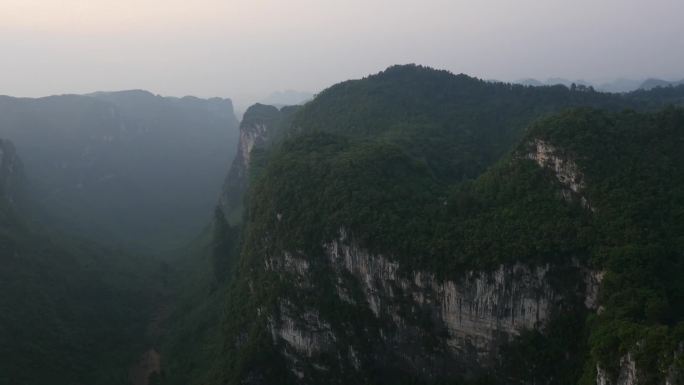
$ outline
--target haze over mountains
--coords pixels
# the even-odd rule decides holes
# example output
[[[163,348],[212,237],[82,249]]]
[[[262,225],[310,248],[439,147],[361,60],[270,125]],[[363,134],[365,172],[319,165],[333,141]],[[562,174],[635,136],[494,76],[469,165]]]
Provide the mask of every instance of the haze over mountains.
[[[0,144],[0,275],[0,384],[128,384],[127,367],[144,346],[145,327],[159,280],[153,279],[157,266],[153,259],[139,258],[67,236],[57,226],[47,229],[31,220],[32,199],[27,196],[26,175],[20,158],[11,142],[3,139]]]
[[[684,385],[684,0],[490,0],[468,1],[440,0],[1,0],[0,13],[0,385]]]
[[[343,384],[480,385],[484,384],[679,385],[684,381],[684,163],[684,86],[651,81],[631,92],[607,93],[583,84],[534,86],[496,82],[417,65],[397,65],[360,79],[344,80],[311,97],[294,91],[275,95],[272,101],[293,102],[293,106],[251,105],[238,123],[231,100],[163,97],[141,90],[32,98],[0,98],[0,384],[110,385]]]
[[[231,101],[227,99],[166,98],[143,91],[125,91],[111,93],[103,92],[87,95],[64,95],[36,99],[0,97],[0,137],[11,140],[23,156],[29,181],[29,191],[47,216],[61,227],[108,244],[127,244],[139,248],[179,246],[201,230],[210,216],[221,188],[221,181],[235,152],[237,141],[237,123]]]

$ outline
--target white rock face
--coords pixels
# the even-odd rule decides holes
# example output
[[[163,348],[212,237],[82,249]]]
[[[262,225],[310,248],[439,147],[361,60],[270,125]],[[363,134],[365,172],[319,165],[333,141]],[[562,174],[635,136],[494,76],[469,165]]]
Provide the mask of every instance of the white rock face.
[[[573,161],[563,158],[556,147],[541,140],[537,139],[534,143],[535,151],[529,153],[528,157],[536,162],[541,168],[549,168],[553,170],[558,180],[572,191],[578,194],[584,187],[583,176],[578,167]]]
[[[402,316],[400,303],[405,304],[406,297],[399,300],[398,290],[411,301],[414,307],[431,309],[447,330],[447,344],[454,355],[475,351],[479,357],[484,358],[496,350],[492,345],[503,336],[515,336],[523,330],[542,327],[548,321],[552,304],[560,298],[549,285],[546,276],[549,267],[528,268],[522,265],[502,266],[491,272],[467,272],[457,281],[440,281],[431,273],[420,271],[413,272],[408,278],[399,274],[399,265],[380,255],[371,255],[365,250],[346,242],[346,236],[343,231],[340,238],[326,245],[327,256],[335,270],[349,272],[360,281],[366,301],[371,311],[378,317],[385,315],[392,319],[399,329],[405,327],[406,321]]]
[[[273,340],[281,339],[296,351],[310,357],[324,348],[329,342],[329,334],[331,334],[329,325],[320,321],[315,313],[304,313],[309,318],[313,318],[313,322],[300,325],[298,324],[299,320],[296,320],[286,313],[282,313],[277,328],[273,322],[272,333]]]
[[[628,354],[620,359],[620,370],[616,382],[613,384],[607,372],[602,369],[600,365],[597,365],[597,376],[596,381],[597,385],[638,385],[638,378],[636,364],[631,355],[632,354]]]
[[[266,115],[272,114],[274,116],[261,116],[261,112],[250,112],[251,108],[246,114],[239,128],[239,141],[236,155],[231,164],[230,170],[224,182],[223,190],[219,198],[219,204],[224,209],[224,213],[231,214],[233,210],[237,211],[243,202],[243,198],[248,186],[248,177],[251,159],[251,153],[255,147],[261,146],[267,142],[276,123],[279,113],[275,107],[272,107]],[[239,217],[238,212],[235,217]]]
[[[638,381],[637,373],[636,364],[630,354],[629,354],[621,359],[621,369],[617,381],[617,385],[637,385]]]
[[[600,315],[601,311],[602,313],[602,308],[599,306],[598,301],[599,291],[601,283],[603,280],[605,273],[604,271],[586,270],[584,280],[586,286],[585,299],[584,303],[587,309],[596,309]]]
[[[565,157],[556,147],[542,140],[538,139],[531,143],[532,150],[527,154],[527,158],[535,161],[540,167],[552,170],[560,183],[568,189],[561,191],[561,196],[568,201],[572,200],[573,195],[578,196],[583,207],[593,210],[586,198],[581,194],[585,186],[584,176],[574,161]]]
[[[442,280],[427,271],[402,272],[401,265],[384,256],[372,254],[349,239],[345,231],[341,230],[338,238],[324,245],[324,259],[339,300],[343,303],[365,308],[378,319],[380,327],[374,335],[378,343],[389,347],[418,370],[425,367],[425,360],[440,360],[444,363],[457,362],[461,365],[489,366],[496,360],[498,348],[502,343],[518,335],[524,330],[542,328],[549,320],[554,311],[565,299],[551,287],[549,276],[551,270],[549,266],[530,267],[520,264],[500,266],[492,271],[466,271],[460,277],[450,280]],[[315,363],[316,356],[323,352],[338,352],[341,367],[359,371],[365,360],[354,346],[343,345],[335,335],[346,334],[346,330],[337,330],[313,308],[296,309],[284,296],[280,301],[279,315],[272,315],[269,320],[273,340],[275,344],[284,343],[285,348],[282,352],[297,369],[297,375],[306,376],[301,362]],[[314,291],[311,266],[313,261],[284,252],[278,256],[266,258],[264,267],[269,271],[285,274],[295,287]],[[596,295],[602,274],[584,271],[578,267],[578,276],[587,279],[585,301],[589,306],[596,306]],[[437,338],[436,349],[426,349],[423,338]]]
[[[639,371],[631,353],[629,353],[620,359],[619,368],[619,372],[616,380],[612,381],[611,377],[598,363],[596,370],[597,374],[596,381],[596,385],[636,385],[640,384]],[[676,368],[674,363],[666,372],[665,380],[660,384],[669,385],[674,385],[679,383],[681,374]],[[675,362],[680,353],[684,350],[684,343],[682,343],[674,354]]]
[[[296,257],[288,252],[284,252],[281,258],[267,258],[265,261],[266,270],[271,271],[287,272],[301,277],[305,277],[309,269],[309,262],[305,259]]]
[[[601,368],[599,364],[597,364],[596,369],[597,375],[596,380],[596,384],[599,385],[608,385],[610,384],[607,373]]]
[[[310,362],[319,371],[328,369],[312,361],[311,358],[329,349],[334,344],[335,336],[329,323],[323,321],[315,310],[307,310],[303,312],[298,312],[293,304],[286,300],[280,300],[278,314],[270,315],[268,322],[273,343],[283,346],[282,352],[284,357],[289,361],[289,367],[293,374],[301,379],[305,377],[305,368]]]
[[[248,126],[250,127],[241,127],[240,131],[239,152],[243,163],[243,167],[247,170],[249,167],[251,152],[258,140],[259,141],[263,141],[267,137],[268,129],[267,125],[258,123]]]

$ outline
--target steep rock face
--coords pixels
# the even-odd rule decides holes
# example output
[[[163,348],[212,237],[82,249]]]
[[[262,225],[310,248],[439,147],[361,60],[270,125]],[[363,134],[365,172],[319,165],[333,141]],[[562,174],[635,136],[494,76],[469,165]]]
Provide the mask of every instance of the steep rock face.
[[[426,271],[403,271],[400,265],[385,256],[370,253],[350,239],[342,229],[338,238],[324,245],[324,267],[306,257],[288,252],[266,259],[265,268],[294,283],[300,293],[321,293],[328,289],[338,307],[354,308],[357,314],[366,314],[365,318],[340,322],[333,315],[313,306],[300,303],[287,295],[280,295],[278,310],[268,318],[273,342],[290,364],[290,369],[302,383],[315,383],[328,371],[362,372],[374,367],[409,373],[425,380],[475,373],[495,365],[500,347],[527,329],[542,329],[574,292],[562,292],[550,283],[559,268],[551,266],[502,265],[492,271],[465,271],[458,277],[441,279]],[[572,265],[565,271],[585,279],[576,289],[588,305],[595,306],[596,287],[601,275]]]
[[[630,353],[620,359],[620,368],[618,376],[614,383],[610,380],[610,376],[601,367],[597,365],[597,377],[596,381],[597,385],[637,385],[639,384],[636,364]]]
[[[335,337],[330,324],[322,319],[317,311],[313,309],[306,310],[302,314],[298,312],[296,307],[290,301],[284,300],[279,303],[279,310],[277,316],[269,318],[269,324],[271,331],[273,341],[283,340],[291,352],[285,352],[289,358],[296,362],[299,355],[305,358],[310,358],[332,347]]]
[[[620,359],[619,363],[617,377],[613,376],[607,371],[597,364],[596,369],[596,385],[638,385],[644,383],[637,363],[634,358],[632,353],[628,353]],[[661,385],[674,385],[681,384],[684,379],[681,372],[676,363],[678,359],[684,351],[684,343],[679,345],[679,348],[673,354],[674,358],[673,363],[670,367],[666,369],[665,377]]]
[[[0,139],[0,196],[7,201],[10,205],[15,206],[23,197],[24,182],[23,166],[17,155],[13,144],[9,141]]]
[[[540,167],[551,170],[554,174],[557,180],[565,187],[561,192],[562,197],[570,202],[576,196],[583,207],[595,211],[586,198],[582,193],[585,187],[585,180],[584,176],[577,165],[573,160],[566,156],[557,148],[551,144],[541,139],[537,139],[529,144],[530,150],[527,155],[528,158],[536,162]]]
[[[232,163],[228,174],[225,180],[219,203],[231,223],[239,220],[242,202],[248,185],[248,175],[252,150],[266,144],[282,118],[282,112],[277,108],[272,106],[260,104],[255,104],[246,111],[239,128],[239,142],[237,148],[237,153]]]
[[[350,273],[359,281],[369,308],[378,317],[382,314],[390,315],[399,326],[405,323],[400,314],[400,307],[392,303],[398,289],[409,294],[409,300],[417,307],[427,306],[436,316],[436,320],[448,333],[447,344],[454,353],[465,353],[474,348],[478,358],[486,357],[494,351],[491,346],[499,334],[515,335],[524,329],[531,329],[543,326],[558,296],[545,280],[548,267],[530,269],[522,265],[502,266],[491,272],[467,271],[461,279],[440,281],[433,274],[421,271],[414,272],[408,277],[400,277],[399,265],[381,256],[374,256],[353,244],[345,244],[346,238],[343,232],[339,239],[327,245],[327,255],[338,274]]]

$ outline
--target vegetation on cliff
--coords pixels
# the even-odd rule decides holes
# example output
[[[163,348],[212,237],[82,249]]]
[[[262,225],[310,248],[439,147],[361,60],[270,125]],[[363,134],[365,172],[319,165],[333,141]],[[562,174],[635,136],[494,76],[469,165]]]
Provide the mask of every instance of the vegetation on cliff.
[[[230,234],[234,272],[221,286],[227,295],[222,325],[214,336],[224,342],[217,357],[201,363],[204,383],[254,381],[296,382],[270,341],[266,314],[276,311],[278,295],[299,290],[276,274],[264,270],[265,258],[281,251],[296,252],[315,264],[324,244],[334,238],[343,227],[365,248],[398,261],[403,271],[428,270],[443,278],[457,276],[467,269],[491,269],[500,264],[577,264],[606,274],[600,295],[601,315],[589,315],[580,303],[567,303],[565,314],[559,314],[546,329],[523,334],[509,349],[518,360],[504,361],[494,377],[516,383],[575,383],[594,378],[597,362],[614,375],[621,356],[631,352],[637,356],[638,367],[650,378],[662,379],[680,340],[684,292],[677,277],[682,276],[682,195],[684,165],[677,147],[682,145],[683,111],[675,108],[649,115],[624,108],[650,110],[681,98],[677,90],[614,95],[561,87],[528,87],[489,82],[415,66],[400,66],[362,80],[344,82],[324,91],[294,115],[291,126],[281,141],[254,153],[246,219],[238,238]],[[528,154],[536,139],[551,144],[583,173],[584,183],[580,192],[569,192],[551,169],[539,166]],[[321,296],[308,297],[307,304],[340,317],[365,317],[362,307],[338,307]],[[177,372],[167,378],[170,383],[192,380]],[[520,371],[522,364],[535,362],[537,356],[546,356],[545,365],[531,365]],[[360,378],[383,384],[384,379],[367,373]]]

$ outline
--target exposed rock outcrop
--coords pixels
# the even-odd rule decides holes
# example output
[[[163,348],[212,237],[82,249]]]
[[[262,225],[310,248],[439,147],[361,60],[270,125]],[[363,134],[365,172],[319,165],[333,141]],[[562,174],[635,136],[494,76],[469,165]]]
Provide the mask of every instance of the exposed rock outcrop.
[[[637,364],[632,353],[628,353],[620,359],[617,377],[613,374],[613,376],[598,363],[596,367],[596,385],[638,385],[644,383]],[[684,342],[679,347],[673,354],[673,362],[664,374],[665,378],[660,384],[665,385],[677,385],[682,383],[683,378],[680,369],[677,365],[678,359],[684,351]]]
[[[287,252],[266,260],[265,269],[286,277],[301,290],[322,291],[321,271],[334,289],[332,294],[341,305],[355,306],[360,313],[366,312],[371,319],[341,328],[316,307],[296,306],[287,295],[280,296],[278,313],[268,317],[273,340],[291,364],[291,370],[301,379],[315,377],[330,368],[317,362],[321,356],[334,356],[338,370],[358,371],[365,365],[373,365],[397,367],[427,379],[458,375],[494,366],[500,346],[527,329],[542,329],[557,311],[561,309],[571,293],[561,291],[550,283],[555,267],[549,265],[532,267],[520,264],[502,265],[492,271],[465,271],[458,277],[443,280],[426,271],[403,271],[400,264],[385,256],[372,254],[357,244],[342,229],[338,238],[324,245],[324,271],[317,264],[321,262]],[[600,273],[589,273],[574,264],[570,269],[585,281],[577,290],[585,290],[583,301],[589,306],[596,306],[596,288],[601,278]],[[364,328],[369,347],[348,340],[349,329]]]
[[[308,310],[301,313],[297,311],[296,307],[288,301],[284,300],[279,303],[279,311],[275,318],[270,319],[271,332],[273,340],[282,339],[296,352],[308,357],[312,357],[316,353],[326,350],[331,344],[335,338],[332,332],[330,324],[322,320],[317,311],[313,310]]]
[[[584,303],[587,309],[594,309],[600,314],[603,309],[598,303],[600,286],[603,280],[606,271],[589,270],[585,270],[584,282],[586,290],[585,291],[585,296]]]
[[[606,370],[604,370],[598,363],[596,369],[597,374],[596,381],[596,385],[638,385],[639,382],[636,364],[631,354],[629,353],[620,359],[618,378],[613,379]]]
[[[536,162],[540,167],[551,170],[554,174],[556,178],[565,188],[561,191],[561,196],[570,202],[576,196],[582,206],[593,211],[595,210],[583,194],[585,186],[585,179],[583,174],[578,166],[573,160],[566,156],[556,147],[541,139],[537,139],[530,144],[530,150],[526,157]]]
[[[239,221],[244,195],[248,186],[248,174],[252,150],[267,143],[273,130],[277,127],[282,117],[281,112],[276,107],[260,104],[255,104],[246,111],[239,128],[240,133],[238,146],[238,150],[225,181],[219,203],[230,222]]]

